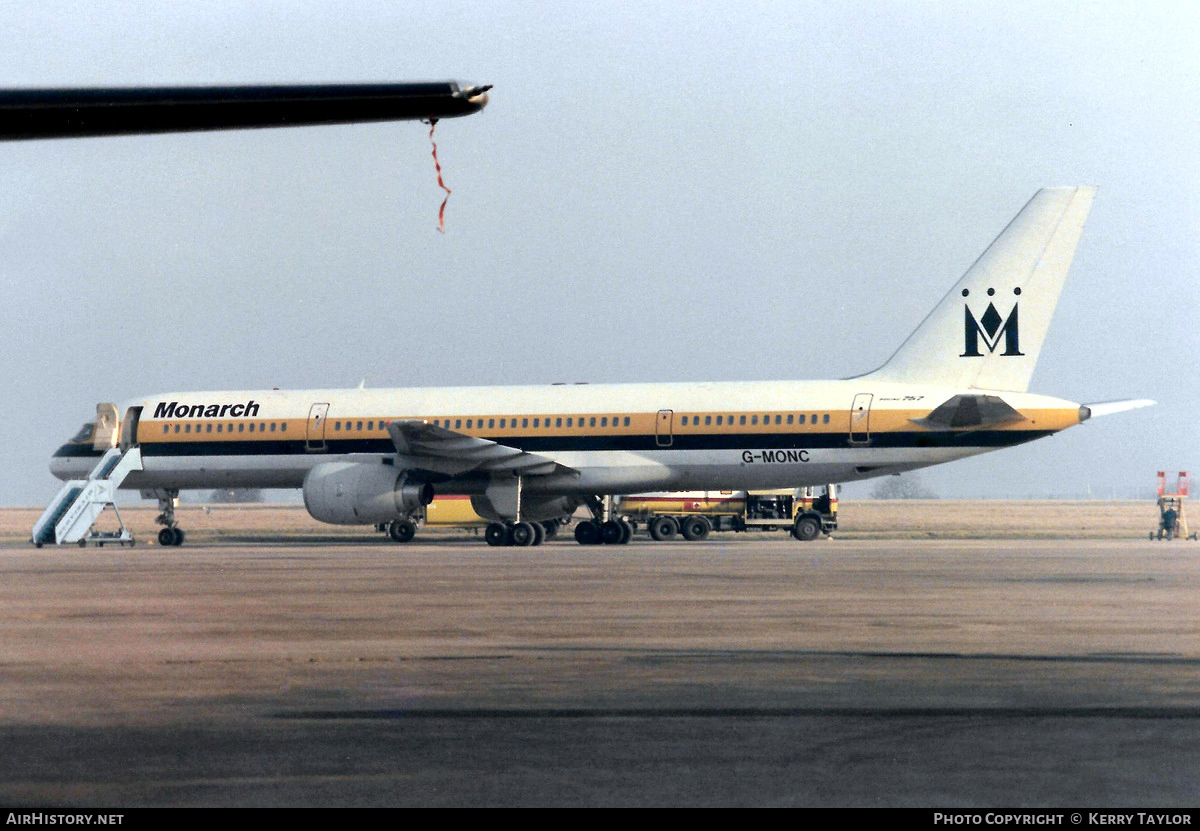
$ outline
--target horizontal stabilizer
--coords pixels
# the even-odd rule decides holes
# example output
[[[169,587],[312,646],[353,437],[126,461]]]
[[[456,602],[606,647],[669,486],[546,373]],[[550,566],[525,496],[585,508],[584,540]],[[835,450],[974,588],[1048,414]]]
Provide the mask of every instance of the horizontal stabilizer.
[[[1124,400],[1098,403],[1087,405],[1082,408],[1088,413],[1081,420],[1109,415],[1135,409],[1156,405],[1157,401],[1146,399],[1130,399]]]
[[[919,419],[911,419],[914,423],[933,429],[969,429],[1015,422],[1026,420],[1024,416],[997,396],[991,395],[955,395],[932,411],[927,417]]]

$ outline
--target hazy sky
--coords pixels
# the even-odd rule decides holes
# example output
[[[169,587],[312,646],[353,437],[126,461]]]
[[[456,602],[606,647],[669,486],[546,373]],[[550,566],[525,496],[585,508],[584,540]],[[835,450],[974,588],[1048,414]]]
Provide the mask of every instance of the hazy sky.
[[[456,80],[496,85],[484,113],[438,124],[439,151],[451,195],[443,235],[435,229],[440,201],[425,126],[407,123],[0,144],[0,263],[5,291],[0,331],[5,367],[1,504],[44,505],[58,488],[46,460],[105,401],[176,389],[513,383],[821,378],[861,374],[882,363],[1040,186],[1094,184],[1101,187],[1030,390],[1085,402],[1149,396],[1160,406],[1095,421],[1050,439],[923,472],[924,483],[943,497],[1129,493],[1152,486],[1156,469],[1200,468],[1198,356],[1200,352],[1200,18],[1193,3],[848,2],[579,4],[430,2],[126,3],[0,3],[0,87]]]

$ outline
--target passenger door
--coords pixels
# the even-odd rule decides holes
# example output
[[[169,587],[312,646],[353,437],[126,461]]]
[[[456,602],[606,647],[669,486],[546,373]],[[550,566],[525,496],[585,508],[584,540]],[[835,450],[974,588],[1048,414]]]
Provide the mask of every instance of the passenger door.
[[[870,434],[869,425],[872,394],[855,394],[850,415],[849,432],[849,440],[851,444],[867,444],[870,440]]]

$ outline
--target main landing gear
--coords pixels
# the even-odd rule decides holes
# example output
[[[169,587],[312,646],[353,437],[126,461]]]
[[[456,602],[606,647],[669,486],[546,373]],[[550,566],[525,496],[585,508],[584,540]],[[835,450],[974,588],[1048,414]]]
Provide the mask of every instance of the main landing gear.
[[[582,545],[611,544],[626,545],[633,536],[633,527],[626,519],[619,518],[604,519],[605,511],[603,502],[599,498],[593,497],[586,502],[586,506],[593,515],[592,519],[578,523],[575,530],[576,541]]]
[[[155,520],[156,524],[163,525],[157,536],[159,546],[180,546],[185,538],[185,532],[178,526],[175,516],[175,509],[179,492],[177,489],[155,490],[151,495],[157,497],[160,513]],[[143,496],[148,495],[143,491]]]
[[[494,522],[488,525],[484,534],[486,542],[491,546],[513,546],[524,547],[541,545],[546,539],[557,533],[558,522],[529,522],[523,521],[514,523],[506,523]]]

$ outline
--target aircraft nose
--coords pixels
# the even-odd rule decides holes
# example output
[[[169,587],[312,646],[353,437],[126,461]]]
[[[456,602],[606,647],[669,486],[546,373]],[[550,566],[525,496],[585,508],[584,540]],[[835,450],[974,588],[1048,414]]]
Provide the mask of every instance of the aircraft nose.
[[[68,444],[59,448],[51,458],[49,465],[49,469],[52,475],[61,480],[66,480],[86,477],[95,461],[80,457],[71,452],[74,449],[72,445]]]
[[[49,469],[52,475],[61,480],[69,479],[69,459],[56,455],[51,458],[49,465]]]

